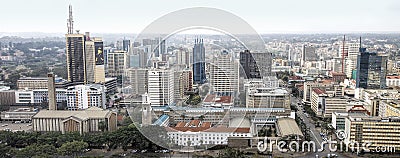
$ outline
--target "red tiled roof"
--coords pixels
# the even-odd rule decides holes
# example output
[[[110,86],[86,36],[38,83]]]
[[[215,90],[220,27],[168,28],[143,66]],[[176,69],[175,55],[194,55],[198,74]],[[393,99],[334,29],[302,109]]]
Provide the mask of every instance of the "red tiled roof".
[[[387,79],[400,79],[400,76],[386,76]]]
[[[188,125],[188,126],[193,127],[198,127],[200,123],[200,120],[191,120]]]
[[[217,103],[231,103],[232,99],[231,100],[231,96],[221,96],[220,99],[215,101]]]
[[[184,127],[186,124],[186,122],[178,122],[176,126],[174,127]]]
[[[313,91],[319,95],[320,94],[324,94],[326,92],[318,88],[313,88]]]
[[[211,122],[203,122],[201,126],[202,127],[211,127]]]
[[[208,94],[204,100],[204,102],[213,102],[216,95],[212,94],[209,94],[209,96]]]
[[[334,76],[345,76],[345,74],[343,73],[335,72],[331,72],[331,75]]]
[[[289,80],[302,80],[303,78],[299,76],[289,76]]]
[[[166,127],[166,130],[171,132],[175,131],[190,132],[198,132],[202,131],[207,132],[222,132],[243,133],[248,133],[250,132],[250,128],[241,128],[223,127],[211,127],[213,128],[207,127]]]
[[[329,84],[333,82],[333,80],[330,80],[326,79],[321,81],[323,82],[321,83],[328,84]]]

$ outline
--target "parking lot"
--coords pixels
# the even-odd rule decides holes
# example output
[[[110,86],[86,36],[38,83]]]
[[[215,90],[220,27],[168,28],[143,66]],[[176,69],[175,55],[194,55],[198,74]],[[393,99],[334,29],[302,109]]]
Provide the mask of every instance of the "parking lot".
[[[16,123],[8,121],[4,121],[0,123],[0,131],[7,130],[15,132],[16,131],[31,131],[32,129],[31,123]]]

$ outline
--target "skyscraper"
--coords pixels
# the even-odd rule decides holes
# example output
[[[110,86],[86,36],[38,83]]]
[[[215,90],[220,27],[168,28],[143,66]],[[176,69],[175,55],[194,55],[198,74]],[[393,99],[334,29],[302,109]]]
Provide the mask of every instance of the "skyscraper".
[[[159,40],[154,40],[158,43],[157,44],[154,50],[154,57],[160,57],[161,55],[166,53],[166,45],[165,40],[157,39]]]
[[[357,64],[357,69],[356,86],[357,88],[374,89],[384,88],[386,85],[386,80],[387,60],[387,56],[382,55],[375,52],[366,52],[364,47],[363,49],[360,49],[360,54],[358,55]]]
[[[213,63],[210,67],[210,80],[211,92],[216,94],[219,96],[235,96],[239,90],[239,64],[232,54],[230,54],[226,51],[222,51],[218,56],[213,58]]]
[[[246,51],[240,52],[240,63],[243,69],[244,74],[241,74],[241,76],[245,76],[243,77],[249,79],[252,78],[261,78],[260,72],[259,70],[256,62],[249,50],[244,50]]]
[[[178,49],[180,50],[173,51],[175,52],[176,62],[177,65],[180,65],[188,67],[190,62],[189,51],[183,48]]]
[[[205,48],[203,44],[203,39],[196,39],[195,42],[195,44],[193,48],[193,79],[194,83],[198,84],[202,84],[206,82],[205,65]]]
[[[153,69],[148,71],[148,94],[150,99],[151,105],[152,106],[163,106],[168,105],[174,102],[174,72],[169,69],[166,69],[162,68],[160,69]]]
[[[124,45],[122,46],[124,51],[129,52],[130,52],[131,47],[130,44],[130,40],[126,40],[124,39],[122,44]]]
[[[316,53],[316,48],[314,46],[308,45],[303,45],[302,54],[302,66],[304,66],[305,62],[308,61],[318,61],[318,55]]]
[[[108,53],[107,58],[107,72],[108,76],[114,76],[112,77],[122,76],[124,72],[125,69],[128,68],[129,64],[129,60],[128,57],[127,52],[123,51],[116,51]]]
[[[84,52],[85,44],[85,39],[83,34],[76,33],[75,35],[73,32],[73,24],[72,7],[73,6],[69,5],[69,16],[67,24],[68,30],[68,31],[66,35],[66,45],[67,67],[67,75],[68,73],[67,79],[69,82],[76,83],[83,83],[85,79],[85,71],[84,58],[85,60]]]
[[[85,43],[85,38],[83,34],[77,34],[79,33],[75,34],[66,34],[66,41],[67,71],[68,75],[67,80],[75,84],[76,83],[84,83],[85,79],[85,58],[86,58],[84,53]]]
[[[68,81],[74,84],[91,83],[98,83],[105,82],[104,62],[103,45],[102,39],[95,37],[91,39],[88,31],[84,34],[86,35],[80,34],[78,30],[76,34],[73,33],[72,6],[69,7],[68,32],[66,35],[66,43],[67,65]]]
[[[95,37],[94,39],[93,37],[94,45],[95,58],[94,77],[94,82],[97,83],[104,83],[105,81],[105,68],[104,53],[104,49],[103,42],[101,38]]]

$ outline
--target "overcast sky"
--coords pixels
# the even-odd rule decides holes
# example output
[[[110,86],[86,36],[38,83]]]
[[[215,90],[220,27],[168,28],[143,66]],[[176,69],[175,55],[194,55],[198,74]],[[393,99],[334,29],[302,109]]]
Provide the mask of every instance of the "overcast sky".
[[[138,33],[154,20],[168,13],[181,9],[193,7],[211,7],[221,9],[232,13],[244,19],[260,33],[332,33],[355,32],[400,32],[400,1],[396,0],[291,0],[241,0],[236,3],[232,0],[120,0],[2,0],[0,3],[0,32],[37,32],[62,33],[67,31],[66,25],[68,14],[68,5],[73,4],[74,29],[79,29],[84,32],[113,33]]]

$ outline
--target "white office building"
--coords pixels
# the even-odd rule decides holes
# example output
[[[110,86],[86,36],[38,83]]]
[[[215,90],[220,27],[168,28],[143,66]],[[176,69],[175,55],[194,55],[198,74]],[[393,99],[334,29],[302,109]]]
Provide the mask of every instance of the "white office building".
[[[106,89],[103,85],[97,84],[89,84],[87,85],[79,85],[68,87],[66,92],[67,98],[67,108],[70,110],[75,110],[86,109],[90,107],[97,107],[105,109],[106,108],[105,101],[106,103],[105,90]]]
[[[148,94],[150,99],[151,105],[152,106],[162,106],[170,104],[174,102],[174,72],[169,69],[163,68],[159,68],[161,69],[152,69],[148,71]]]
[[[239,91],[239,64],[238,60],[234,58],[234,56],[230,53],[224,51],[219,54],[219,55],[214,57],[213,60],[212,64],[210,66],[210,80],[209,78],[211,88],[211,92],[216,94],[220,96],[231,96],[237,94]]]

